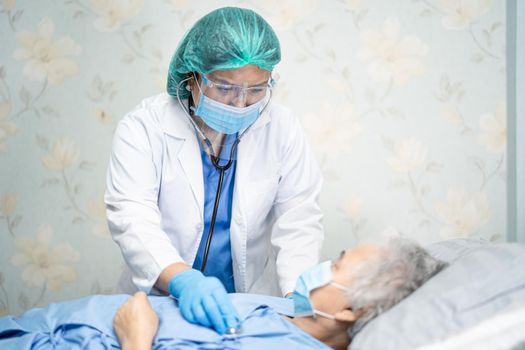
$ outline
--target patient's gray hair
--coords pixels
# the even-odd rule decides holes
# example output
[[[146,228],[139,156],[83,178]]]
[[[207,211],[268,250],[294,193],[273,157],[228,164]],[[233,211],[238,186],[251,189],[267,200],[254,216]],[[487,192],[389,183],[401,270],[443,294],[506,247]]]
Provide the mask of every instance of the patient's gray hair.
[[[363,262],[352,271],[351,277],[352,283],[348,290],[351,305],[354,311],[361,309],[365,310],[363,315],[358,319],[350,331],[350,336],[354,335],[370,320],[394,306],[418,288],[429,279],[443,269],[448,264],[434,258],[424,249],[414,242],[407,239],[393,238],[388,243],[381,253]]]

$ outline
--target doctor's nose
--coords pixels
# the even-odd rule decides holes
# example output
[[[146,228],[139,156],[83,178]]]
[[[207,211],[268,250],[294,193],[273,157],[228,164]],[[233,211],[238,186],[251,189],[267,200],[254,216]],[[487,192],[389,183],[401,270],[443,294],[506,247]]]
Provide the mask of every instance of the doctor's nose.
[[[245,107],[247,106],[246,101],[246,94],[241,92],[230,101],[230,105],[236,107],[240,108]]]

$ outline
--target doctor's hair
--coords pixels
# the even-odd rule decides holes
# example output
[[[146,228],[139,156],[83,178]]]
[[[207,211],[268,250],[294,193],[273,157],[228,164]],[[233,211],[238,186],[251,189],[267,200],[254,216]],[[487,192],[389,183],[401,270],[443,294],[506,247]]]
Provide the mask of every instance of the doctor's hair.
[[[389,240],[387,246],[382,249],[378,255],[366,260],[353,269],[350,277],[352,282],[347,292],[350,303],[354,312],[362,308],[363,314],[357,319],[350,331],[351,338],[364,327],[367,323],[380,314],[388,310],[409,295],[448,265],[448,264],[433,257],[424,249],[415,242],[402,238],[394,238]]]

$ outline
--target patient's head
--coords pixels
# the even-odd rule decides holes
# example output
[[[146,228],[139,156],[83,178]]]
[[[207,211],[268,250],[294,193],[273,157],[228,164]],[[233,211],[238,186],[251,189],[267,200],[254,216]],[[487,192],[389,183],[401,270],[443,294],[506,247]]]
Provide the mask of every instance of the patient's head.
[[[346,267],[335,273],[338,267],[334,266],[334,279],[346,277],[350,287],[347,293],[348,299],[353,309],[357,310],[362,309],[363,313],[352,328],[352,334],[356,333],[370,320],[398,303],[422,285],[429,279],[443,269],[447,264],[432,257],[428,252],[418,245],[408,240],[395,239],[390,241],[385,248],[376,248],[375,252],[370,253],[370,248],[361,248],[369,253],[367,258],[361,252],[361,261],[351,261],[352,257],[343,256],[341,265]],[[350,252],[350,256],[355,255]]]
[[[359,331],[366,323],[381,313],[389,309],[410,294],[442,269],[446,264],[434,258],[425,250],[415,243],[404,239],[392,239],[386,246],[372,245],[363,245],[342,252],[340,257],[332,262],[332,279],[335,284],[328,284],[313,291],[309,297],[315,309],[334,315],[339,320],[350,322],[352,335]],[[331,320],[318,320],[325,323]],[[345,290],[340,289],[341,285],[346,287]]]

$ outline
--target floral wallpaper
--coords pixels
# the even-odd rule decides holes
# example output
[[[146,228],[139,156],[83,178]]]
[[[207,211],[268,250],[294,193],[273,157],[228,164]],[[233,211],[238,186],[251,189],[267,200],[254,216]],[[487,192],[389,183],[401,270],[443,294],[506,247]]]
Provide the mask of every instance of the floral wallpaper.
[[[199,1],[177,0],[0,0],[0,294],[0,315],[17,314],[29,308],[95,293],[112,293],[123,265],[120,252],[109,236],[102,197],[112,136],[119,119],[146,97],[163,92],[169,58],[184,33],[198,18],[217,7],[229,5],[253,8],[274,26],[282,42],[283,60],[276,70],[279,78],[274,100],[291,108],[300,119],[324,173],[325,181],[321,202],[325,215],[326,238],[323,255],[326,259],[360,242],[382,240],[393,235],[406,235],[423,243],[454,237],[478,236],[493,240],[506,239],[506,159],[505,2],[489,0],[265,0]]]

